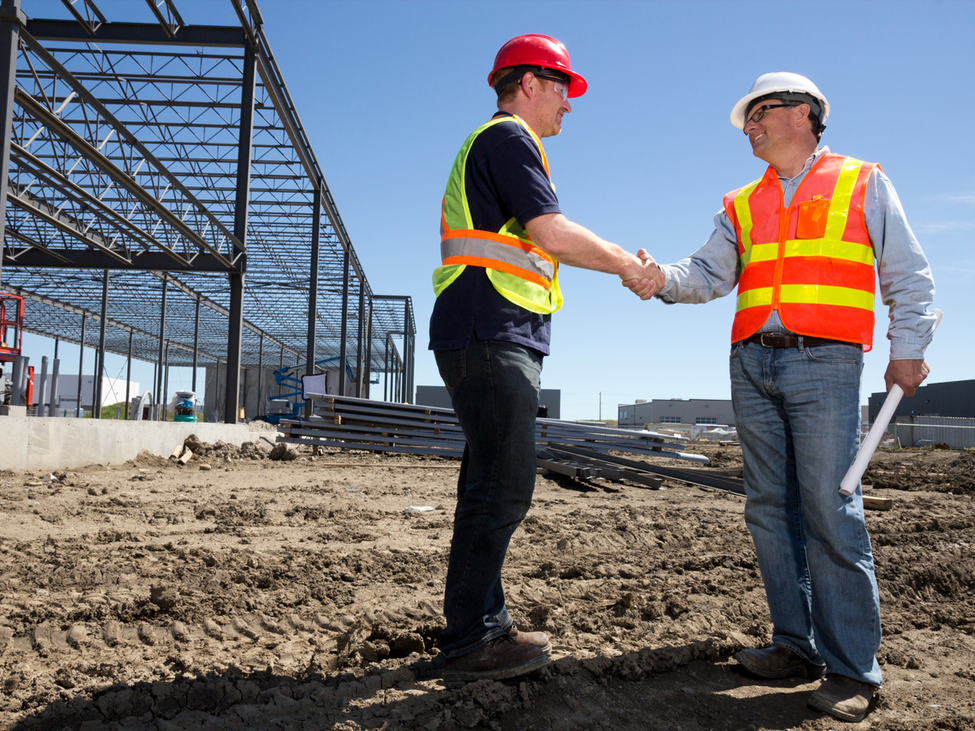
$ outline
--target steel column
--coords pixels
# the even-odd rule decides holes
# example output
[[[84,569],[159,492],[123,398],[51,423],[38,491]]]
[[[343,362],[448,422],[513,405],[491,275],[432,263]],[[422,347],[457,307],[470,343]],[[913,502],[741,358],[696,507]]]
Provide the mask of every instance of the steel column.
[[[103,399],[102,376],[105,371],[105,359],[106,333],[109,281],[109,271],[105,270],[103,274],[101,308],[101,317],[99,335],[99,346],[96,358],[96,376],[93,386],[93,419],[101,419],[101,404]],[[96,410],[94,404],[99,404]]]
[[[402,403],[402,381],[401,364],[397,357],[397,361],[395,375],[396,399],[397,403]]]
[[[168,390],[170,369],[169,362],[169,345],[167,342],[164,352],[164,362],[162,367],[163,377],[163,384],[162,395],[160,402],[162,421],[166,421],[168,414]]]
[[[284,347],[282,344],[280,351],[279,368],[284,368]],[[277,389],[278,393],[275,395],[280,396],[283,392],[283,388],[279,383]]]
[[[81,320],[81,325],[78,374],[77,379],[77,399],[75,416],[79,419],[82,414],[82,395],[83,375],[84,347],[86,331],[86,316],[82,313]]]
[[[412,403],[412,375],[410,372],[410,366],[413,357],[412,348],[412,341],[409,326],[407,323],[406,332],[404,335],[404,374],[403,379],[404,403]]]
[[[41,368],[40,379],[38,387],[38,396],[37,407],[33,415],[43,417],[45,413],[47,390],[48,356],[43,356],[41,360]]]
[[[348,307],[350,276],[350,257],[347,249],[344,254],[342,297],[342,311],[340,343],[340,358],[339,391],[339,396],[345,396],[347,371],[347,341],[348,319]]]
[[[126,371],[126,397],[124,411],[124,419],[129,420],[129,413],[131,398],[131,372],[133,352],[133,333],[130,329],[129,334],[128,353]]]
[[[359,291],[358,318],[357,327],[357,346],[356,355],[357,359],[356,376],[356,396],[360,398],[364,398],[363,377],[363,350],[365,303],[365,294],[364,281],[361,277],[358,279]]]
[[[59,359],[55,356],[52,366],[51,385],[51,390],[49,398],[48,413],[49,416],[57,416],[56,409],[58,405],[59,397]]]
[[[404,302],[404,311],[403,318],[404,322],[403,333],[403,358],[404,370],[406,363],[410,362],[409,343],[411,329],[411,320],[410,316],[411,312],[410,303],[408,300]],[[400,399],[406,403],[411,402],[411,399]],[[405,369],[404,371],[404,386],[405,384]]]
[[[2,281],[2,268],[3,252],[6,242],[5,225],[10,159],[10,149],[12,133],[13,103],[14,91],[16,87],[16,68],[20,28],[24,26],[27,19],[25,14],[20,8],[20,0],[1,0],[0,5],[0,122],[3,126],[2,149],[0,153],[0,281]]]
[[[316,341],[316,320],[318,304],[319,254],[319,242],[321,222],[321,185],[316,185],[313,195],[313,205],[312,228],[310,260],[307,333],[306,358],[305,375],[315,375],[316,369],[315,365],[316,357],[315,347]],[[309,419],[312,414],[312,405],[311,401],[305,401],[304,416]]]
[[[371,377],[372,335],[373,298],[369,297],[366,317],[364,323],[365,337],[364,348],[364,378],[363,382],[364,398],[370,398],[371,388]]]
[[[264,338],[262,334],[259,339],[258,381],[257,385],[258,393],[258,399],[257,415],[262,415],[266,413],[265,405],[266,400],[263,394],[264,371],[263,366],[263,360]]]
[[[163,365],[165,354],[165,339],[166,317],[168,282],[168,278],[164,276],[162,282],[160,325],[157,360],[154,387],[154,396],[155,418],[152,420],[158,420],[161,415],[161,408],[163,397],[163,382],[164,378],[163,369]]]
[[[243,319],[243,299],[245,284],[247,227],[250,192],[250,180],[256,77],[256,54],[252,44],[248,43],[245,48],[238,148],[234,235],[242,243],[243,251],[235,251],[241,255],[238,264],[239,270],[229,274],[230,286],[230,316],[228,324],[227,379],[225,414],[224,423],[235,423],[239,422],[240,371]]]
[[[405,332],[403,342],[403,362],[401,365],[402,370],[401,383],[401,395],[403,403],[409,403],[409,380],[408,365],[410,357],[410,344],[409,333]]]
[[[383,401],[389,401],[388,393],[389,379],[389,365],[390,343],[389,335],[386,336],[385,343],[385,348],[383,366],[383,379],[384,383],[383,390]]]
[[[199,329],[201,301],[199,296],[197,296],[195,302],[194,338],[192,369],[192,388],[195,396],[197,387],[198,351],[199,353]]]

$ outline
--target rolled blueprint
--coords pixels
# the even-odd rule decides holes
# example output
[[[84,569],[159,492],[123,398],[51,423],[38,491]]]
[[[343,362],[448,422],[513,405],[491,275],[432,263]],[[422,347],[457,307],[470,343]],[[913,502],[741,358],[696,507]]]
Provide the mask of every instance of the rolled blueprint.
[[[868,464],[880,441],[895,410],[903,396],[903,391],[899,385],[894,384],[888,393],[879,413],[861,446],[853,463],[848,470],[840,485],[840,493],[850,496],[854,493]],[[936,330],[943,316],[942,310],[932,309],[936,317],[934,328]]]

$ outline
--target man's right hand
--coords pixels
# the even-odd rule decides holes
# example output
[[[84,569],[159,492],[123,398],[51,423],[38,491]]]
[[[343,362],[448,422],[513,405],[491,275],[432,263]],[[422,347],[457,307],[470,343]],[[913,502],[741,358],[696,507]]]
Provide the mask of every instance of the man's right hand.
[[[917,389],[929,374],[929,367],[923,359],[891,360],[885,373],[885,382],[888,393],[894,384],[900,385],[906,397],[913,397]]]
[[[621,274],[622,284],[643,300],[650,299],[660,291],[665,284],[665,278],[663,273],[646,250],[640,249],[637,254],[639,264],[635,263]]]

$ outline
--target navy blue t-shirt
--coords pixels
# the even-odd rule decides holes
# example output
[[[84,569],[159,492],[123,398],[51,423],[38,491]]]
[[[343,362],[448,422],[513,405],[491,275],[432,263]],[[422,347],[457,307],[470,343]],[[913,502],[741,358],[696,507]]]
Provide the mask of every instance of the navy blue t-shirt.
[[[548,178],[538,147],[527,130],[515,122],[494,124],[478,136],[468,154],[465,175],[465,187],[474,229],[497,233],[512,216],[522,225],[540,215],[560,212],[557,198]],[[436,300],[430,322],[430,350],[466,348],[472,336],[480,340],[500,340],[518,343],[548,355],[550,339],[550,316],[531,312],[510,302],[497,292],[482,267],[467,265],[461,275],[444,290]],[[494,116],[510,116],[505,112]]]

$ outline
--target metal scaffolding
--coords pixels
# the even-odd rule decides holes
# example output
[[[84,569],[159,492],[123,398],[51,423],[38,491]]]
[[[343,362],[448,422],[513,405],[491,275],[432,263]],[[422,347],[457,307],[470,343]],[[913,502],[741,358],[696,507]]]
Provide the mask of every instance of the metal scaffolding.
[[[110,23],[91,0],[63,0],[71,19],[27,19],[18,0],[2,0],[0,7],[0,102],[5,119],[0,186],[1,288],[26,298],[25,331],[157,364],[157,394],[165,367],[218,365],[227,368],[226,422],[237,421],[241,369],[294,366],[334,357],[349,365],[357,396],[369,397],[370,374],[385,373],[384,399],[412,403],[416,327],[410,297],[377,295],[370,286],[262,30],[263,21],[255,0],[229,0],[238,24],[231,26],[187,26],[171,0],[146,0],[152,23]],[[102,327],[83,327],[88,319]],[[344,388],[347,369],[339,369]]]

